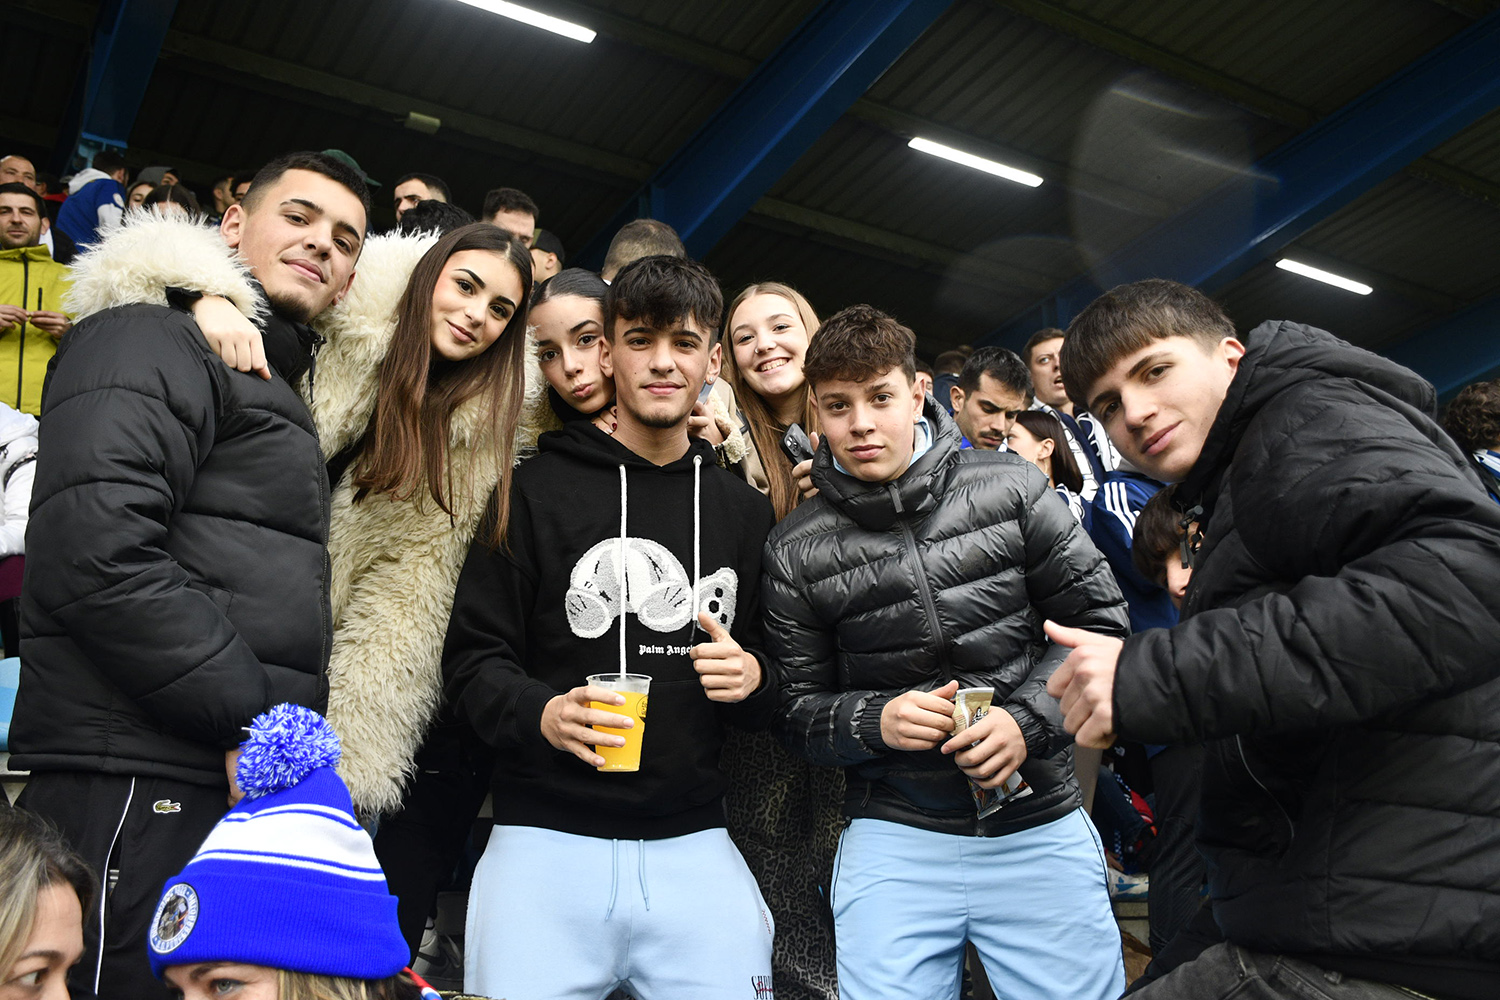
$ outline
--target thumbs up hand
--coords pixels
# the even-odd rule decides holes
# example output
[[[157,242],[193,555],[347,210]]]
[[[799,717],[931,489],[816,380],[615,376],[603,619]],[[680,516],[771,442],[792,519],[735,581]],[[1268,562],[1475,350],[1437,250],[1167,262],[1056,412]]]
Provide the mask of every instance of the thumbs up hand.
[[[1067,627],[1048,621],[1043,627],[1051,641],[1072,649],[1065,662],[1052,674],[1047,686],[1048,694],[1060,700],[1065,729],[1082,745],[1103,750],[1114,743],[1113,692],[1117,663],[1123,644],[1121,640],[1085,630]]]
[[[747,698],[759,688],[762,677],[761,667],[755,657],[743,649],[717,620],[705,612],[699,614],[698,621],[710,640],[692,647],[690,654],[704,690],[710,700],[723,703],[737,703]]]

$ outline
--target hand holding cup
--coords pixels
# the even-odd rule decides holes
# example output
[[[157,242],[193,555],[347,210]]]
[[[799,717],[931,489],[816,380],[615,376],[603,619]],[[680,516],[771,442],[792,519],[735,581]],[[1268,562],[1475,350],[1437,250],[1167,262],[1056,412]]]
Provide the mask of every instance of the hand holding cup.
[[[601,733],[592,727],[599,726],[617,729],[631,729],[635,722],[628,716],[592,708],[590,703],[596,702],[608,705],[624,705],[626,700],[622,693],[586,684],[548,700],[543,712],[540,725],[541,733],[555,749],[571,753],[595,768],[605,765],[605,759],[593,750],[594,745],[616,747],[625,746],[624,737]]]

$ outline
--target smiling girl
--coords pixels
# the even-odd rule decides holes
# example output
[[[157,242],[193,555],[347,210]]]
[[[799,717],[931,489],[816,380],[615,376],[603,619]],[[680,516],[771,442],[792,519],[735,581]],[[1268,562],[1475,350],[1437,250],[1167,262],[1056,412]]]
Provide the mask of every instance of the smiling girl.
[[[801,501],[792,464],[780,446],[782,436],[790,425],[799,423],[810,436],[817,431],[816,414],[802,371],[802,362],[808,346],[820,323],[808,300],[790,286],[772,281],[746,287],[728,306],[725,324],[725,373],[749,429],[751,447],[743,465],[747,480],[770,497],[779,520]]]

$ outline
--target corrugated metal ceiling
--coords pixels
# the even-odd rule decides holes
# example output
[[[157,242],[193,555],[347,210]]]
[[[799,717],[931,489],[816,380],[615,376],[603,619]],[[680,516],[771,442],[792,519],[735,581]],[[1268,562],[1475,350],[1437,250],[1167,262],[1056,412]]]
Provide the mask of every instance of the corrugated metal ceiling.
[[[1495,2],[1416,0],[957,0],[708,256],[728,286],[775,277],[803,287],[824,314],[856,300],[886,305],[918,330],[927,353],[984,335],[1112,250],[1455,34]],[[816,0],[725,4],[703,0],[535,0],[538,7],[596,26],[600,39],[584,47],[446,0],[182,0],[131,142],[143,155],[174,159],[196,184],[295,146],[344,148],[387,184],[408,169],[439,172],[472,209],[488,188],[505,183],[529,191],[543,207],[542,224],[577,248],[702,124],[741,80],[817,7]],[[1363,343],[1382,343],[1497,291],[1493,275],[1500,234],[1500,120],[1497,113],[1452,139],[1401,175],[1347,206],[1296,241],[1294,250],[1372,277],[1378,294],[1359,300],[1263,265],[1220,294],[1242,325],[1277,315],[1320,321]],[[96,4],[82,0],[8,0],[0,15],[14,67],[0,126],[12,145],[40,156],[50,145],[80,71]],[[1030,190],[921,155],[904,144],[919,132],[1040,172],[1048,183]],[[432,137],[400,127],[407,103],[445,119]]]

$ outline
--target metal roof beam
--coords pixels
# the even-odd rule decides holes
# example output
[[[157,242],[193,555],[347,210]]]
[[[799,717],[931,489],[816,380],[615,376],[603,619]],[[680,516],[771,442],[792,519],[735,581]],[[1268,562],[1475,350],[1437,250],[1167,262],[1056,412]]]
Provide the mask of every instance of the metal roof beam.
[[[1432,383],[1441,398],[1449,397],[1467,384],[1494,376],[1500,368],[1500,297],[1495,295],[1381,350],[1383,355],[1413,370]]]
[[[692,255],[702,257],[949,5],[949,0],[827,0],[732,94],[579,254],[581,261],[599,263],[615,230],[645,213],[674,225]]]
[[[1215,191],[1116,252],[1097,269],[1111,282],[1163,276],[1211,290],[1221,287],[1332,213],[1500,105],[1500,14],[1492,14],[1441,44],[1262,159],[1251,169],[1253,212],[1239,211],[1247,193],[1242,186]],[[1064,325],[1100,291],[1092,276],[1078,277],[985,339],[991,341],[1023,337],[1043,325]]]
[[[52,162],[65,167],[76,153],[86,163],[96,151],[108,147],[125,147],[142,102],[178,0],[104,0],[92,21],[92,35],[88,64],[81,91],[76,92],[52,155]]]

